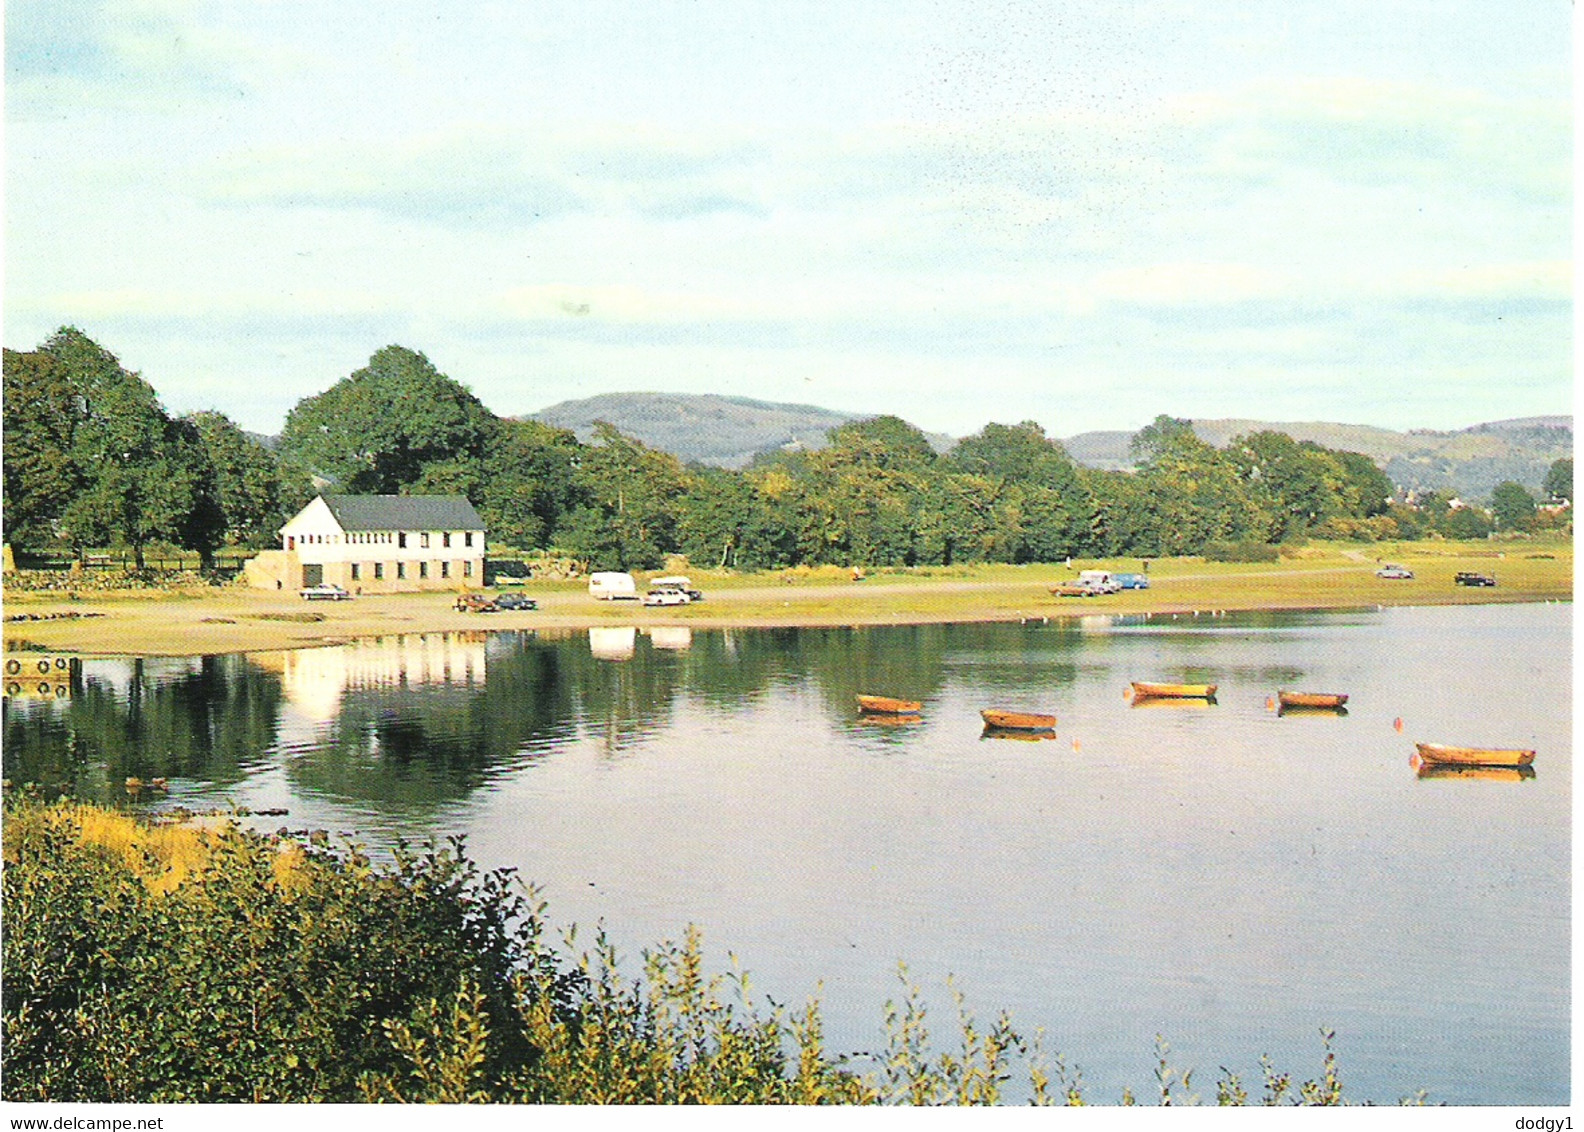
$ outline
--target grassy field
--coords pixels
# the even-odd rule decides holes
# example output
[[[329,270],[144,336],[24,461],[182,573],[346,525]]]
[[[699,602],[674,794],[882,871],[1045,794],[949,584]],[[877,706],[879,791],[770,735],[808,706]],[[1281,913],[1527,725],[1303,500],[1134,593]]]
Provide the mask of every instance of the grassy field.
[[[1091,567],[1142,573],[1138,558],[1030,566],[993,565],[872,570],[855,582],[849,569],[831,567],[739,574],[689,568],[688,573],[707,596],[702,604],[651,610],[634,603],[594,601],[581,581],[531,582],[519,588],[539,600],[537,612],[456,613],[451,593],[364,596],[344,603],[305,603],[293,596],[235,586],[191,588],[182,592],[80,595],[7,593],[5,647],[99,654],[183,655],[302,647],[397,633],[516,628],[577,629],[596,625],[799,626],[1011,620],[1141,612],[1201,612],[1572,600],[1573,552],[1570,540],[1532,539],[1502,542],[1320,543],[1298,550],[1273,563],[1216,563],[1197,558],[1152,560],[1148,570],[1152,588],[1092,598],[1058,598],[1050,588]],[[1495,574],[1496,588],[1468,588],[1452,583],[1459,570]],[[1374,576],[1379,562],[1402,563],[1416,574],[1412,580],[1388,580]]]

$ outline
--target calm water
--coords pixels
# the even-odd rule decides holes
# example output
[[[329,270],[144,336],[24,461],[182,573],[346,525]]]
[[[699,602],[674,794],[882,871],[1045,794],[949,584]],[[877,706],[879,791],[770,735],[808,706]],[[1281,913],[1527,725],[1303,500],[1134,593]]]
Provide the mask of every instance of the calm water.
[[[1334,1027],[1344,1084],[1353,1098],[1391,1102],[1420,1088],[1450,1104],[1569,1103],[1571,606],[1541,605],[992,626],[714,632],[430,634],[272,656],[86,662],[69,703],[6,702],[4,764],[10,779],[61,782],[109,798],[127,775],[170,777],[170,804],[290,808],[257,824],[355,831],[369,844],[462,831],[482,864],[515,866],[542,887],[556,922],[605,925],[626,955],[699,923],[713,956],[737,955],[758,992],[795,1005],[819,993],[833,1049],[864,1050],[884,1044],[883,1003],[899,995],[898,961],[925,990],[942,1037],[954,1031],[948,974],[983,1021],[1003,1008],[1081,1070],[1092,1102],[1115,1103],[1125,1085],[1148,1098],[1157,1032],[1209,1100],[1221,1065],[1257,1089],[1261,1052],[1301,1080],[1320,1074],[1320,1027]],[[1410,765],[1413,739],[1536,748],[1535,776],[1521,781],[1421,779]],[[982,739],[977,711],[991,705],[1057,713],[1054,741]],[[1132,705],[1122,693],[1132,679],[1215,681],[1222,688],[1215,705]],[[1350,693],[1347,715],[1280,716],[1266,705],[1278,686]],[[852,705],[859,690],[925,700],[923,721],[895,728],[861,721]]]

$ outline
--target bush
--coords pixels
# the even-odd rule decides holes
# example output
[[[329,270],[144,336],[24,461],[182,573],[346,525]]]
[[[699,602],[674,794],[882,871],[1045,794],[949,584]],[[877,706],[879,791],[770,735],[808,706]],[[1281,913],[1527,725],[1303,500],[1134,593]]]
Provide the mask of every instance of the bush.
[[[981,1028],[957,996],[959,1049],[932,1054],[925,1008],[903,969],[904,996],[884,1009],[889,1042],[871,1075],[826,1052],[817,1001],[796,1014],[752,1005],[746,976],[705,975],[699,931],[645,953],[642,977],[627,978],[605,938],[570,965],[542,940],[543,908],[504,871],[480,875],[457,843],[418,854],[399,847],[391,864],[375,865],[353,845],[333,853],[317,838],[263,837],[226,825],[214,830],[141,823],[122,813],[66,801],[47,806],[28,796],[7,804],[4,830],[3,1095],[10,1102],[245,1102],[997,1104],[1022,1061],[1033,1103],[1085,1104],[1080,1074],[1056,1057],[1053,1071],[1004,1016]],[[1263,1059],[1266,1104],[1344,1104],[1328,1032],[1322,1078],[1296,1087]],[[1164,1041],[1157,1040],[1159,1103],[1195,1103],[1190,1072],[1170,1067]],[[1223,1069],[1217,1102],[1248,1104],[1241,1081]]]

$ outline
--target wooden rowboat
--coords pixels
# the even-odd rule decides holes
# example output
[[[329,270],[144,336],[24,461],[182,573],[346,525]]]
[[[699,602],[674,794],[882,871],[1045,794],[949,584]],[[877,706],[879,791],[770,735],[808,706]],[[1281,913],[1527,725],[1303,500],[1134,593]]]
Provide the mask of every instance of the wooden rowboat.
[[[983,709],[980,714],[986,726],[1006,730],[1044,731],[1055,729],[1057,716],[1050,714],[1033,713],[1001,709]]]
[[[1344,706],[1349,698],[1346,694],[1285,691],[1278,691],[1278,700],[1281,707],[1340,708]]]
[[[1421,761],[1427,764],[1488,767],[1492,766],[1503,767],[1528,766],[1535,757],[1535,751],[1524,749],[1502,749],[1450,746],[1427,743],[1415,743]]]
[[[1177,698],[1196,699],[1213,699],[1218,687],[1214,684],[1172,684],[1139,682],[1135,681],[1130,685],[1135,697]]]
[[[856,697],[861,711],[866,713],[881,714],[915,714],[922,711],[922,702],[903,700],[890,697],[860,694]]]

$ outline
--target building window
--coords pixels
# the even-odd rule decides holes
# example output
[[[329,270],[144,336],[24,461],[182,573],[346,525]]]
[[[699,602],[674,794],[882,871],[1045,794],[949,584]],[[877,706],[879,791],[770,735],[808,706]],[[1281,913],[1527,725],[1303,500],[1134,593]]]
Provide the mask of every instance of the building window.
[[[407,545],[407,532],[399,532],[397,535],[397,544],[399,548],[405,548]]]
[[[350,563],[350,576],[351,580],[356,581],[360,580],[360,564],[356,563]]]
[[[421,561],[418,564],[420,578],[428,578],[428,561]]]
[[[430,548],[430,536],[429,532],[424,532],[420,534],[420,548]]]
[[[451,545],[451,534],[445,531],[442,535],[442,546],[448,549]]]
[[[449,578],[449,562],[443,559],[440,563],[440,576],[443,578]]]
[[[384,577],[384,566],[383,562],[376,562],[374,565],[373,575],[376,580],[382,580]]]
[[[473,547],[473,532],[464,532],[464,545],[468,547]]]
[[[469,560],[464,560],[462,564],[464,577],[472,577],[472,562]]]
[[[396,564],[396,575],[398,579],[405,579],[406,575],[404,562],[398,561]]]

